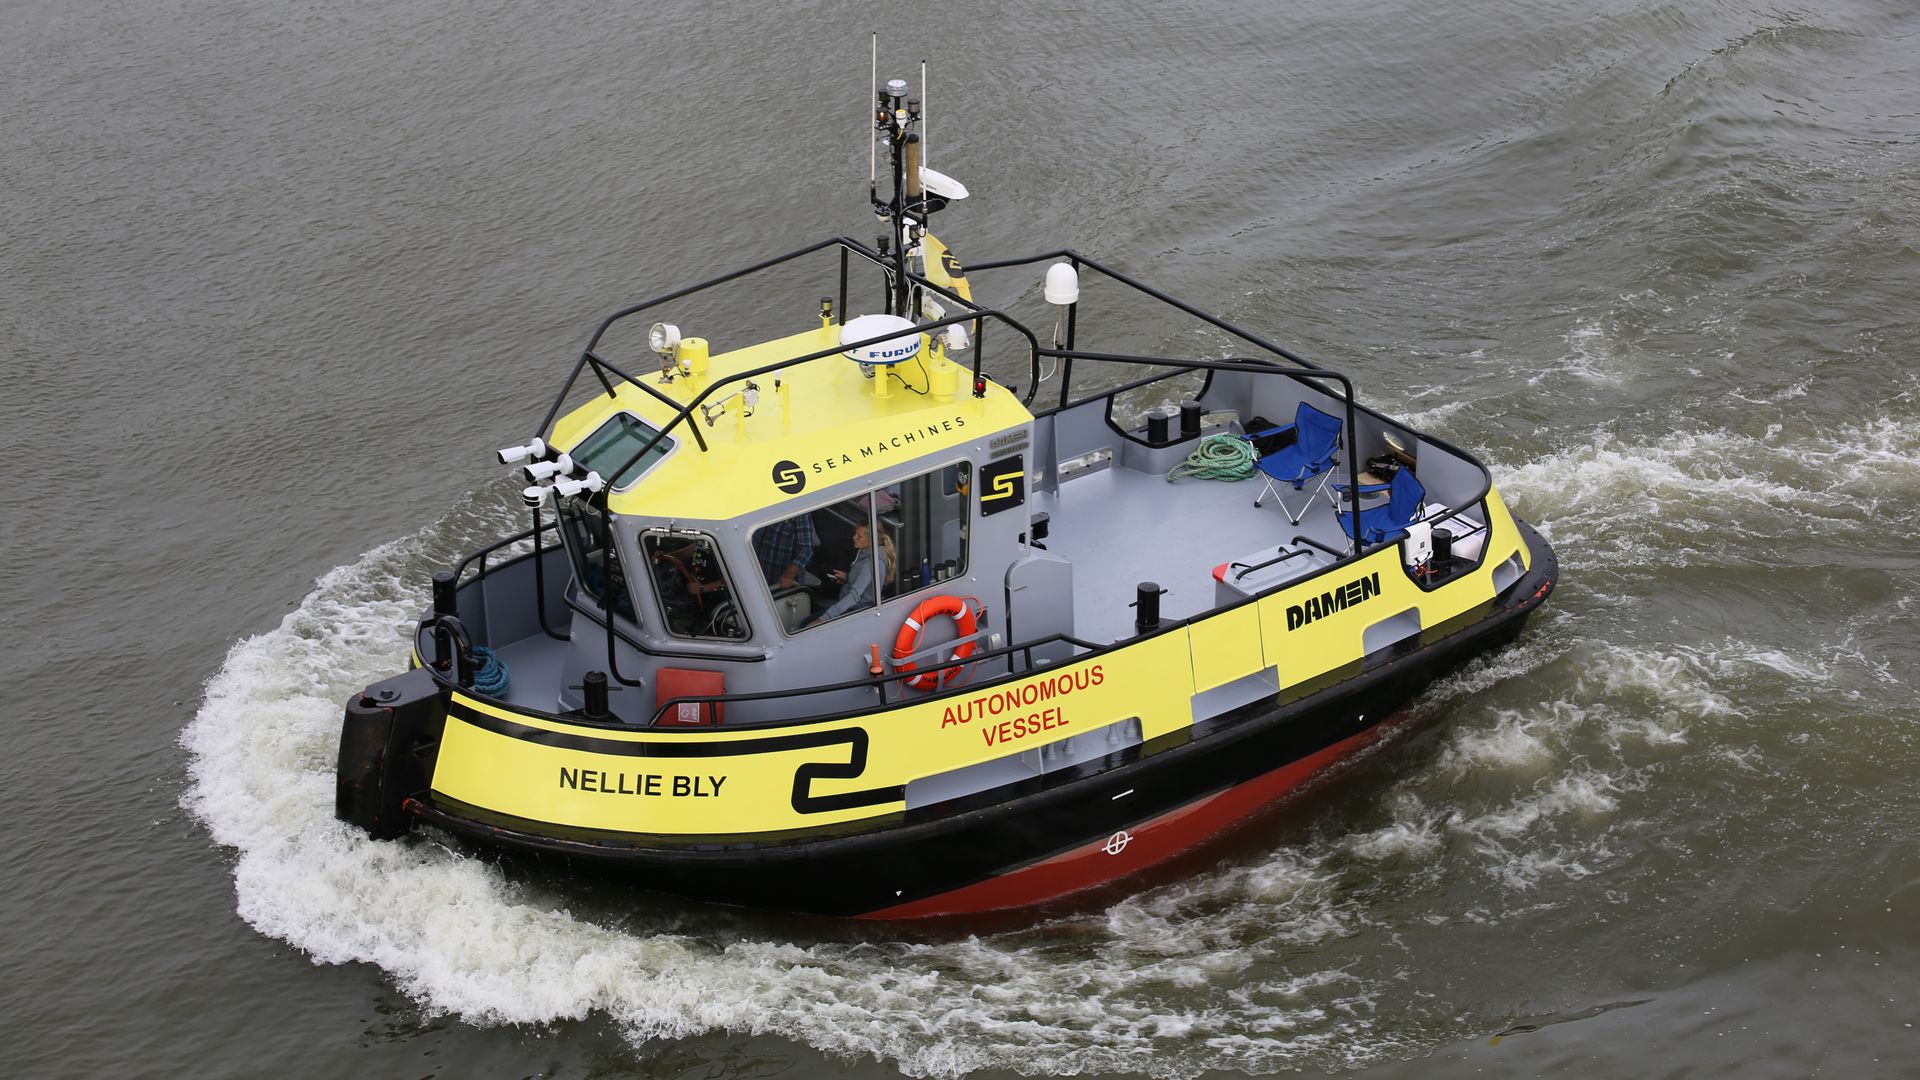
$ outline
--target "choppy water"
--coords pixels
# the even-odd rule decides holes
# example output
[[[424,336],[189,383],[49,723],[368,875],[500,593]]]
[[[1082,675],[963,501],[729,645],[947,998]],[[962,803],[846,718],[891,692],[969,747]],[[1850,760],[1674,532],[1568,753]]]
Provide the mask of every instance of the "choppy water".
[[[864,234],[856,110],[875,10],[843,5],[796,16],[744,5],[259,7],[227,2],[29,3],[0,10],[2,444],[15,464],[0,607],[7,730],[0,794],[13,856],[1,886],[0,1069],[11,1075],[334,1075],[1196,1074],[1920,1076],[1920,880],[1915,611],[1920,582],[1920,14],[1907,3],[1503,3],[1450,11],[1419,4],[983,6],[922,13],[885,33],[900,70],[934,56],[932,161],[975,191],[945,224],[963,259],[1075,244],[1356,375],[1370,400],[1487,457],[1508,499],[1559,548],[1566,580],[1523,641],[1429,691],[1413,708],[1437,720],[1184,876],[1111,905],[1026,927],[911,932],[765,919],[521,877],[431,843],[371,844],[330,819],[339,701],[398,665],[427,573],[519,520],[487,451],[525,435],[593,318],[641,294],[836,230]],[[1179,337],[1143,322],[1114,332],[1165,344]]]

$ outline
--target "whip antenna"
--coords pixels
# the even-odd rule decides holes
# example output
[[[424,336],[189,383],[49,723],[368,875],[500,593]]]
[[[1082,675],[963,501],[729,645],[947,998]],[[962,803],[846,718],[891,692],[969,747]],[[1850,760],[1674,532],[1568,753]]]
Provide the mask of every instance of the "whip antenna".
[[[872,33],[872,56],[869,81],[861,96],[868,104],[869,114],[863,125],[869,129],[868,137],[870,154],[870,196],[877,199],[877,140],[873,131],[872,101],[877,80],[877,31]]]
[[[928,153],[930,141],[927,134],[928,124],[926,114],[928,102],[927,87],[927,62],[924,58],[921,63],[921,100],[922,108],[921,131],[921,163],[924,167],[928,161]]]

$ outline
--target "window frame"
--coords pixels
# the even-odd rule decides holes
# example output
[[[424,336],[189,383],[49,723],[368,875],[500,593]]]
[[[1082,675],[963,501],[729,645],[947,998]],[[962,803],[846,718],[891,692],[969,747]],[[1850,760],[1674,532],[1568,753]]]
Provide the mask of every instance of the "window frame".
[[[637,470],[625,484],[617,483],[617,478],[602,475],[611,491],[623,493],[630,490],[671,456],[678,449],[679,441],[670,434],[661,438],[650,461],[644,459],[633,467]],[[642,441],[642,445],[661,433],[647,419],[627,408],[620,408],[611,413],[599,424],[574,444],[574,450],[567,453],[585,468],[592,469],[576,451],[591,441],[609,425],[619,422],[623,417],[633,422],[649,433]]]
[[[647,575],[660,617],[661,627],[668,636],[679,640],[731,644],[750,642],[754,637],[753,621],[748,618],[746,609],[728,566],[728,560],[718,537],[703,530],[674,528],[665,526],[649,526],[638,531],[635,541],[639,554],[648,567]],[[650,537],[669,538],[678,537],[706,541],[715,560],[728,597],[735,609],[743,631],[739,637],[729,637],[679,633],[673,629],[664,598],[660,592],[658,577],[653,571],[651,555],[646,546]]]
[[[639,599],[632,588],[632,579],[626,569],[627,557],[621,551],[621,537],[617,522],[611,519],[611,510],[595,507],[582,496],[555,499],[556,514],[560,518],[563,545],[567,550],[574,584],[578,592],[587,599],[595,610],[603,609],[617,617],[626,619],[637,628],[645,629],[639,616],[640,608]],[[628,610],[623,612],[618,602],[604,599],[600,593],[588,591],[584,563],[585,553],[576,541],[571,518],[584,522],[586,518],[586,512],[607,516],[604,523],[608,544],[606,550],[611,551],[618,564],[620,580],[627,586],[624,593]],[[607,576],[603,564],[602,578],[604,591]],[[599,523],[595,523],[594,532],[596,536],[600,533]]]
[[[805,514],[810,515],[820,510],[867,496],[866,522],[871,535],[878,536],[879,516],[876,500],[870,497],[882,488],[928,478],[931,489],[946,494],[959,494],[947,492],[942,474],[956,465],[965,466],[969,471],[967,495],[958,499],[961,508],[960,523],[966,560],[956,578],[971,569],[971,528],[974,511],[971,490],[977,468],[972,458],[963,454],[899,478],[867,485],[837,497],[816,502],[799,510],[769,518],[746,530],[749,550],[754,554],[754,571],[761,579],[772,604],[774,583],[766,580],[752,541],[760,530]],[[788,631],[780,619],[773,620],[783,638],[792,639],[811,631],[843,622],[844,618],[875,611],[897,600],[915,597],[956,579],[950,578],[945,582],[937,580],[902,591],[890,597],[884,595],[884,586],[876,582],[876,600],[872,608],[857,610],[842,618]]]

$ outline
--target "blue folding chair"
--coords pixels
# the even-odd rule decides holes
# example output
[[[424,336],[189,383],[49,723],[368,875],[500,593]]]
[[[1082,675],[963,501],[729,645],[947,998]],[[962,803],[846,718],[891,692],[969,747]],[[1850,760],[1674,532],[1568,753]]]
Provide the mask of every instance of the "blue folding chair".
[[[1359,533],[1356,538],[1352,511],[1339,511],[1337,515],[1346,534],[1362,547],[1382,542],[1403,530],[1421,517],[1425,499],[1425,489],[1409,468],[1400,468],[1387,484],[1362,485],[1358,490],[1361,495],[1386,491],[1389,499],[1385,504],[1363,509],[1359,513]],[[1335,490],[1343,492],[1347,490],[1345,485],[1335,484]]]
[[[1257,507],[1261,506],[1268,495],[1273,495],[1287,513],[1291,524],[1297,525],[1316,495],[1322,491],[1330,478],[1338,449],[1342,422],[1302,401],[1298,406],[1294,423],[1242,435],[1243,439],[1255,444],[1271,436],[1294,432],[1293,440],[1273,452],[1259,457],[1258,468],[1266,477],[1266,487],[1253,503]],[[1290,484],[1296,492],[1315,476],[1320,476],[1320,482],[1297,511],[1289,508],[1280,496],[1278,484]]]

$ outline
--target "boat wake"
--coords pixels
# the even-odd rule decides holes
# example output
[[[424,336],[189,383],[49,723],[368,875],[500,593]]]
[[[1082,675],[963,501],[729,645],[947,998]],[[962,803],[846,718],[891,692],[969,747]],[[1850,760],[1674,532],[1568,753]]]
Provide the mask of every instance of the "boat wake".
[[[1672,881],[1639,853],[1648,819],[1711,809],[1661,808],[1640,794],[1656,783],[1713,786],[1749,773],[1768,750],[1746,704],[1756,683],[1779,697],[1823,693],[1838,670],[1852,671],[1858,644],[1732,640],[1715,651],[1635,640],[1604,625],[1627,582],[1589,574],[1585,600],[1543,618],[1520,644],[1444,679],[1412,706],[1448,714],[1436,738],[1399,738],[1361,766],[1370,778],[1265,826],[1213,868],[1090,911],[994,934],[873,927],[828,930],[650,898],[615,902],[591,888],[527,878],[421,835],[379,843],[333,819],[333,766],[343,699],[402,664],[427,569],[511,522],[503,506],[473,507],[327,574],[280,626],[234,645],[182,739],[192,765],[185,805],[233,855],[238,911],[249,924],[327,964],[374,963],[429,1017],[449,1015],[475,1025],[607,1022],[638,1048],[658,1039],[740,1034],[779,1036],[832,1054],[890,1062],[910,1075],[954,1076],[992,1067],[1031,1075],[1111,1071],[1185,1077],[1216,1069],[1346,1068],[1415,1056],[1502,1028],[1517,979],[1544,997],[1563,990],[1550,971],[1491,962],[1483,973],[1435,972],[1427,960],[1477,933],[1525,939],[1605,901],[1626,918]],[[1738,526],[1751,506],[1849,534],[1817,492],[1835,482],[1878,495],[1920,480],[1919,447],[1905,431],[1873,423],[1827,444],[1798,447],[1826,463],[1825,481],[1793,475],[1783,452],[1758,439],[1688,437],[1657,447],[1596,442],[1505,473],[1523,513],[1562,535],[1563,557],[1575,567],[1632,551],[1621,492],[1693,509],[1671,526],[1686,535],[1716,512]],[[1672,558],[1648,543],[1630,562]]]

